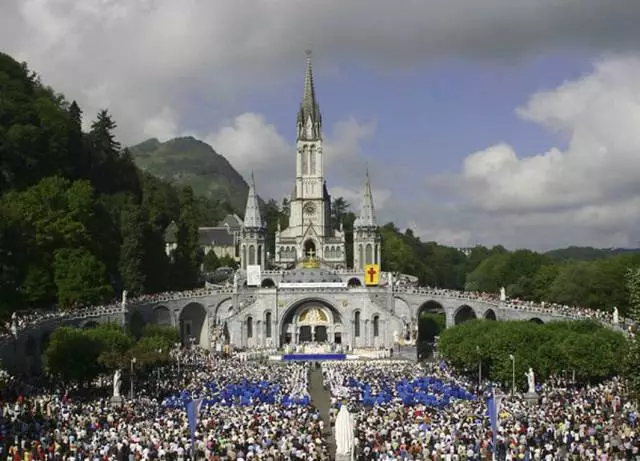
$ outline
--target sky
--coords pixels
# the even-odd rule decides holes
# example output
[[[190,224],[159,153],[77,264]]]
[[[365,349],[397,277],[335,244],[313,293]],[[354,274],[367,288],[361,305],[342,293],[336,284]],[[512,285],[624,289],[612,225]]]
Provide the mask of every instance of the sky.
[[[392,221],[401,229],[409,227],[424,240],[462,247],[479,244],[544,250],[575,245],[602,247],[637,247],[640,240],[640,13],[639,0],[406,0],[399,2],[377,0],[0,0],[0,50],[28,64],[48,84],[81,104],[88,124],[100,108],[108,108],[118,124],[118,134],[123,144],[135,144],[153,136],[163,141],[178,136],[196,136],[224,155],[246,179],[253,169],[260,196],[280,200],[291,191],[295,166],[295,116],[302,95],[306,48],[312,49],[316,92],[323,115],[327,161],[326,178],[332,196],[344,196],[357,213],[366,169],[370,174],[379,224]]]

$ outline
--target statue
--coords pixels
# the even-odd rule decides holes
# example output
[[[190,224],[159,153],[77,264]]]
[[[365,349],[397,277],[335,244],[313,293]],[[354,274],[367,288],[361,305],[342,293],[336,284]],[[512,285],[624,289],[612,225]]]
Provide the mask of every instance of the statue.
[[[535,376],[533,371],[531,367],[530,366],[529,370],[525,374],[526,378],[527,376],[528,386],[528,393],[530,394],[534,394],[536,393],[535,386]]]
[[[121,396],[120,392],[121,382],[121,370],[117,369],[114,374],[113,379],[113,397],[117,398]]]
[[[123,290],[122,294],[122,298],[121,305],[123,310],[126,309],[127,295],[127,290]]]
[[[615,306],[613,312],[613,318],[612,322],[615,326],[616,325],[619,323],[619,314],[617,306]]]
[[[237,291],[238,285],[238,276],[237,272],[238,271],[234,272],[233,281],[233,287],[234,291]]]
[[[396,330],[394,330],[393,335],[393,340],[395,344],[399,343],[400,337],[399,332]]]
[[[500,301],[506,301],[506,291],[504,287],[501,287],[500,290]]]

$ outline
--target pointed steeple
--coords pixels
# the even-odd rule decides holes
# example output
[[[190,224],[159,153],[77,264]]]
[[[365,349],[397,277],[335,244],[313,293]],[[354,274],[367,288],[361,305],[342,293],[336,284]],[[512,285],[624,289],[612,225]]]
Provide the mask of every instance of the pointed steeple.
[[[377,223],[370,182],[369,173],[367,168],[366,175],[366,180],[363,189],[363,199],[362,203],[360,216],[357,223],[359,227],[377,227]]]
[[[297,118],[299,137],[304,137],[309,138],[306,128],[307,123],[311,120],[312,128],[311,138],[315,138],[319,137],[321,125],[322,123],[320,109],[316,99],[315,91],[312,68],[311,50],[306,50],[307,59],[305,75],[304,92]]]
[[[262,228],[263,224],[260,212],[258,199],[256,193],[254,175],[252,171],[251,175],[251,179],[247,201],[245,210],[244,221],[244,228]]]

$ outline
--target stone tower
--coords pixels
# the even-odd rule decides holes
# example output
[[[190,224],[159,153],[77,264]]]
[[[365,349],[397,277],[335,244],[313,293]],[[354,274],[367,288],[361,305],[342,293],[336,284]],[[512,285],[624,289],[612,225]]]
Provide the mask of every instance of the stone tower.
[[[289,224],[287,228],[277,232],[275,238],[276,248],[275,263],[281,267],[287,267],[303,261],[314,260],[331,267],[346,267],[344,232],[333,228],[331,218],[331,198],[328,192],[324,175],[325,158],[323,150],[322,127],[322,118],[316,96],[312,68],[311,53],[307,51],[303,96],[297,116],[296,125],[296,165],[294,186],[290,202]]]
[[[377,264],[381,265],[381,240],[376,218],[373,199],[368,171],[367,170],[365,183],[363,189],[363,195],[360,216],[354,221],[354,233],[353,268],[357,270],[363,270],[365,265],[370,264]]]
[[[265,267],[266,251],[265,247],[266,227],[261,217],[258,198],[256,194],[255,182],[253,173],[252,172],[250,186],[246,205],[243,225],[241,231],[241,267],[246,270],[248,265],[259,265],[263,270]]]

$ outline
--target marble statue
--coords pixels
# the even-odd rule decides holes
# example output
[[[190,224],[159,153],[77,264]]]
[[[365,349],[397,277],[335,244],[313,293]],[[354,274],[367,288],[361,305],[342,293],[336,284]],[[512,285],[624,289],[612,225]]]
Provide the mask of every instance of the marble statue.
[[[506,301],[506,291],[504,287],[501,287],[500,290],[500,301]]]
[[[617,325],[619,322],[619,312],[617,306],[615,306],[613,312],[613,319],[612,321],[614,325]]]
[[[127,294],[128,294],[127,290],[123,290],[122,294],[122,298],[121,303],[122,309],[124,309],[126,308],[127,298]]]
[[[395,344],[399,343],[400,337],[399,332],[396,330],[394,330],[393,335],[393,339]]]
[[[233,281],[233,287],[234,291],[237,291],[238,285],[238,277],[237,272],[234,272]]]
[[[121,382],[122,384],[121,377],[121,370],[117,369],[114,374],[113,379],[113,397],[117,397],[116,398],[121,396],[120,392]]]
[[[526,378],[527,376],[528,386],[528,393],[533,394],[536,392],[535,387],[535,375],[531,367],[530,366],[529,370],[525,374]]]

